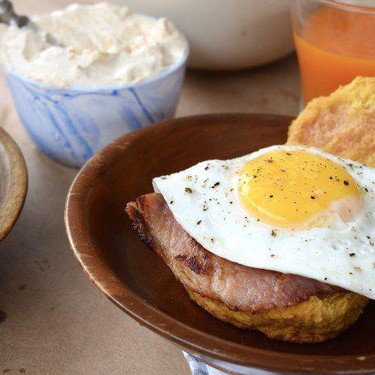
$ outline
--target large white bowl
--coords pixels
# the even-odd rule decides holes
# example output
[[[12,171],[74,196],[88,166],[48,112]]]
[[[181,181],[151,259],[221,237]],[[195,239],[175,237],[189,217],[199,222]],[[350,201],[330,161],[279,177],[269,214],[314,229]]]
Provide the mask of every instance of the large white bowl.
[[[232,70],[258,66],[286,56],[293,50],[293,44],[289,11],[289,0],[112,0],[118,4],[127,5],[134,11],[157,16],[163,16],[171,20],[187,37],[190,43],[191,51],[189,66],[195,68],[215,70]]]

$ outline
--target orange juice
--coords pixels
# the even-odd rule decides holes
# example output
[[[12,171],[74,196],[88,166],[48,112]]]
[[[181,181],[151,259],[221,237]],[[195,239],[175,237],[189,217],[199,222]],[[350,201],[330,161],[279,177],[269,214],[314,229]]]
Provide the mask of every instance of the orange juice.
[[[303,91],[303,100],[305,104],[315,97],[329,94],[341,85],[349,83],[357,76],[375,76],[375,13],[348,12],[340,9],[325,7],[319,7],[309,15],[299,33],[294,33],[295,40],[300,66]]]

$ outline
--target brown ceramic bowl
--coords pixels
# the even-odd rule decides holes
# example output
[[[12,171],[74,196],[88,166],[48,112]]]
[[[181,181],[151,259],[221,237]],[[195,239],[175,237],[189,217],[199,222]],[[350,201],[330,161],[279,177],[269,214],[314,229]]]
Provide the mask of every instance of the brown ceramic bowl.
[[[82,169],[75,180],[68,195],[65,216],[66,230],[75,256],[88,276],[106,297],[141,324],[176,343],[183,349],[219,368],[230,368],[239,373],[249,373],[249,367],[280,373],[375,373],[375,307],[372,303],[356,325],[336,339],[320,344],[294,344],[270,340],[260,333],[248,330],[242,330],[216,319],[193,303],[161,259],[145,247],[131,228],[131,224],[124,212],[126,203],[145,193],[152,192],[151,179],[156,176],[167,174],[184,169],[200,161],[213,158],[230,158],[248,153],[269,145],[284,143],[291,118],[278,116],[242,114],[222,114],[182,118],[148,127],[120,138],[93,157]]]
[[[17,220],[22,209],[25,200],[27,189],[27,172],[25,162],[21,152],[19,148],[15,142],[4,130],[0,128],[0,242],[5,238],[12,228]]]

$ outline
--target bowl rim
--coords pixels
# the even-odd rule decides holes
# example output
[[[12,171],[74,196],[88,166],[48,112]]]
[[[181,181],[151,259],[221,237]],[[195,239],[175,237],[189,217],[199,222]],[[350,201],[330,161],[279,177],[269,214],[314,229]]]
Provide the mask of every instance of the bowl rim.
[[[85,197],[91,186],[92,180],[104,172],[106,166],[114,162],[122,153],[124,146],[142,137],[146,137],[153,132],[158,132],[171,127],[178,127],[188,119],[197,124],[201,122],[234,121],[243,119],[266,118],[292,119],[292,117],[279,115],[240,113],[219,113],[183,117],[151,125],[120,137],[95,155],[87,162],[74,179],[67,196],[64,215],[65,228],[69,243],[73,254],[88,277],[101,292],[105,296],[123,311],[142,325],[177,344],[180,348],[229,363],[272,371],[293,371],[329,373],[333,371],[363,371],[360,373],[372,373],[375,368],[375,355],[368,355],[364,357],[356,355],[309,355],[275,351],[242,345],[201,331],[188,325],[183,322],[172,317],[149,304],[119,280],[101,261],[100,257],[95,253],[93,244],[85,227]]]
[[[339,0],[312,0],[316,3],[323,5],[343,11],[358,13],[367,14],[371,15],[375,14],[375,6],[359,5],[357,5],[349,3],[345,3]]]
[[[7,157],[9,172],[9,177],[7,183],[6,191],[4,194],[4,200],[0,206],[1,211],[9,214],[6,215],[0,215],[0,243],[8,235],[16,222],[23,208],[26,197],[28,185],[28,175],[25,160],[19,147],[13,139],[4,129],[0,128],[0,143]]]

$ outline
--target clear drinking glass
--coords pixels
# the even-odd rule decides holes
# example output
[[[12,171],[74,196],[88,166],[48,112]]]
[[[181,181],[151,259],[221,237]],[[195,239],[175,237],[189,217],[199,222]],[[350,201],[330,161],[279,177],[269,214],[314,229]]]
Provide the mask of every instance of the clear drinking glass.
[[[349,1],[317,0],[292,0],[292,14],[294,38],[299,62],[302,84],[302,99],[304,105],[315,97],[329,94],[340,86],[349,83],[357,76],[375,76],[375,0],[365,0]]]

